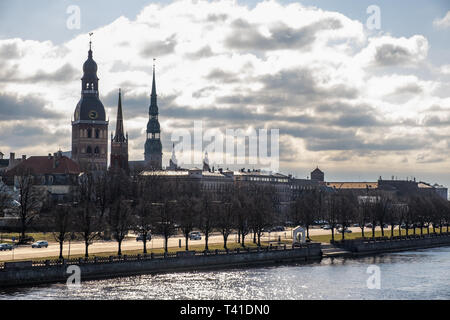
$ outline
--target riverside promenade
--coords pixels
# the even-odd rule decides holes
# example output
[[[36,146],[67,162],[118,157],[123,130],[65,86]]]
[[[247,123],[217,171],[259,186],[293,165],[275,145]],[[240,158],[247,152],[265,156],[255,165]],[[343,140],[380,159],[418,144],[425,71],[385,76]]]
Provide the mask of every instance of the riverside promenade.
[[[88,259],[54,260],[36,261],[6,262],[0,264],[0,287],[13,287],[34,285],[59,282],[66,282],[70,274],[67,269],[71,266],[79,266],[82,280],[96,280],[100,279],[143,274],[160,273],[234,267],[240,267],[265,264],[312,261],[321,259],[322,255],[320,243],[311,243],[297,247],[289,247],[285,245],[262,248],[244,249],[238,249],[231,251],[220,250],[199,252],[187,251],[167,254],[157,254],[113,257],[96,257]]]

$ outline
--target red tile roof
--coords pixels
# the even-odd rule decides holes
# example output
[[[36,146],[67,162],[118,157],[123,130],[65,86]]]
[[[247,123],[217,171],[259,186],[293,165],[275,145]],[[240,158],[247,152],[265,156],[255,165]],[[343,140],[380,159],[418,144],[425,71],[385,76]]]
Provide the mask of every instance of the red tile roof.
[[[30,169],[32,173],[37,175],[46,174],[79,174],[81,171],[79,165],[74,161],[65,156],[57,157],[56,160],[58,164],[54,169],[54,156],[33,156],[21,162],[21,163],[12,169],[6,172],[9,175],[14,175],[22,170],[26,170]]]

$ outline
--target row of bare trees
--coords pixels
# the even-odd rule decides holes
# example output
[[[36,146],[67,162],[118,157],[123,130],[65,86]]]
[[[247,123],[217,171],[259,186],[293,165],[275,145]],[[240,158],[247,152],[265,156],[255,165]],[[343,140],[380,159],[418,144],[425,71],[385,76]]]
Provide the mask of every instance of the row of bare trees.
[[[252,185],[230,185],[219,193],[206,190],[199,182],[165,179],[161,176],[149,174],[132,178],[120,173],[110,173],[94,176],[85,173],[80,180],[80,186],[73,203],[61,205],[55,205],[44,215],[48,226],[52,230],[55,239],[60,245],[60,258],[63,258],[63,244],[74,235],[85,243],[85,256],[89,257],[89,247],[94,241],[111,238],[118,243],[118,255],[122,255],[122,243],[131,230],[140,235],[143,241],[143,253],[147,254],[147,239],[149,235],[160,235],[164,240],[164,248],[167,253],[169,238],[181,233],[185,239],[185,249],[189,250],[190,233],[195,230],[201,231],[205,240],[205,250],[209,250],[209,239],[213,232],[220,232],[223,238],[223,246],[226,251],[230,234],[236,230],[239,234],[239,241],[244,248],[246,236],[253,233],[255,243],[260,246],[262,231],[277,222],[274,215],[276,203],[272,187]]]
[[[351,226],[358,225],[361,229],[362,237],[365,237],[365,227],[370,226],[373,239],[376,235],[376,226],[381,227],[381,236],[384,237],[386,228],[390,229],[390,237],[394,236],[394,229],[398,226],[399,230],[406,229],[406,235],[410,235],[408,230],[412,230],[415,235],[418,228],[422,236],[425,229],[429,235],[431,227],[436,234],[437,228],[442,232],[444,225],[447,229],[450,222],[450,203],[432,191],[412,193],[407,195],[401,195],[392,192],[378,191],[368,191],[363,194],[358,194],[352,191],[342,190],[329,191],[318,189],[301,192],[293,202],[291,208],[291,219],[297,224],[305,227],[309,239],[309,230],[312,225],[320,223],[329,225],[332,235],[332,241],[335,241],[335,230],[339,228],[343,239],[345,239],[345,230]]]

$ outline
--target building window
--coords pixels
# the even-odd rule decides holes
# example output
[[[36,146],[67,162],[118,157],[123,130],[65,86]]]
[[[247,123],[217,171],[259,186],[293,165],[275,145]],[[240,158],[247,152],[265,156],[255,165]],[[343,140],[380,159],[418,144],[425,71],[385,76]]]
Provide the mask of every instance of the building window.
[[[95,131],[95,138],[98,139],[100,138],[100,131],[101,130],[97,129]]]
[[[87,134],[88,138],[92,138],[92,129],[88,129]]]
[[[94,150],[95,154],[99,154],[100,152],[100,150],[98,146],[94,148],[96,149]]]
[[[87,148],[87,152],[88,154],[92,154],[92,150],[91,146],[88,146]]]

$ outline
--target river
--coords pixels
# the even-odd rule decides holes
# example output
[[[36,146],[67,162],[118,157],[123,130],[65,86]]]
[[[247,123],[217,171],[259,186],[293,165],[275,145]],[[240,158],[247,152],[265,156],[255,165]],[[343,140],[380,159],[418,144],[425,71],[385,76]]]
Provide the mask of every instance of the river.
[[[171,300],[184,299],[191,300],[252,300],[257,299],[284,300],[349,299],[353,300],[372,299],[424,299],[428,300],[443,299],[450,299],[450,247],[438,248],[380,255],[353,259],[327,258],[318,263],[277,265],[273,266],[165,274],[136,276],[96,281],[83,281],[80,289],[68,289],[65,284],[56,284],[16,289],[0,290],[0,300],[24,299],[29,300],[55,299],[62,300],[132,299]],[[374,266],[379,270],[380,288],[368,289],[368,279],[374,276],[368,273],[369,266]]]

